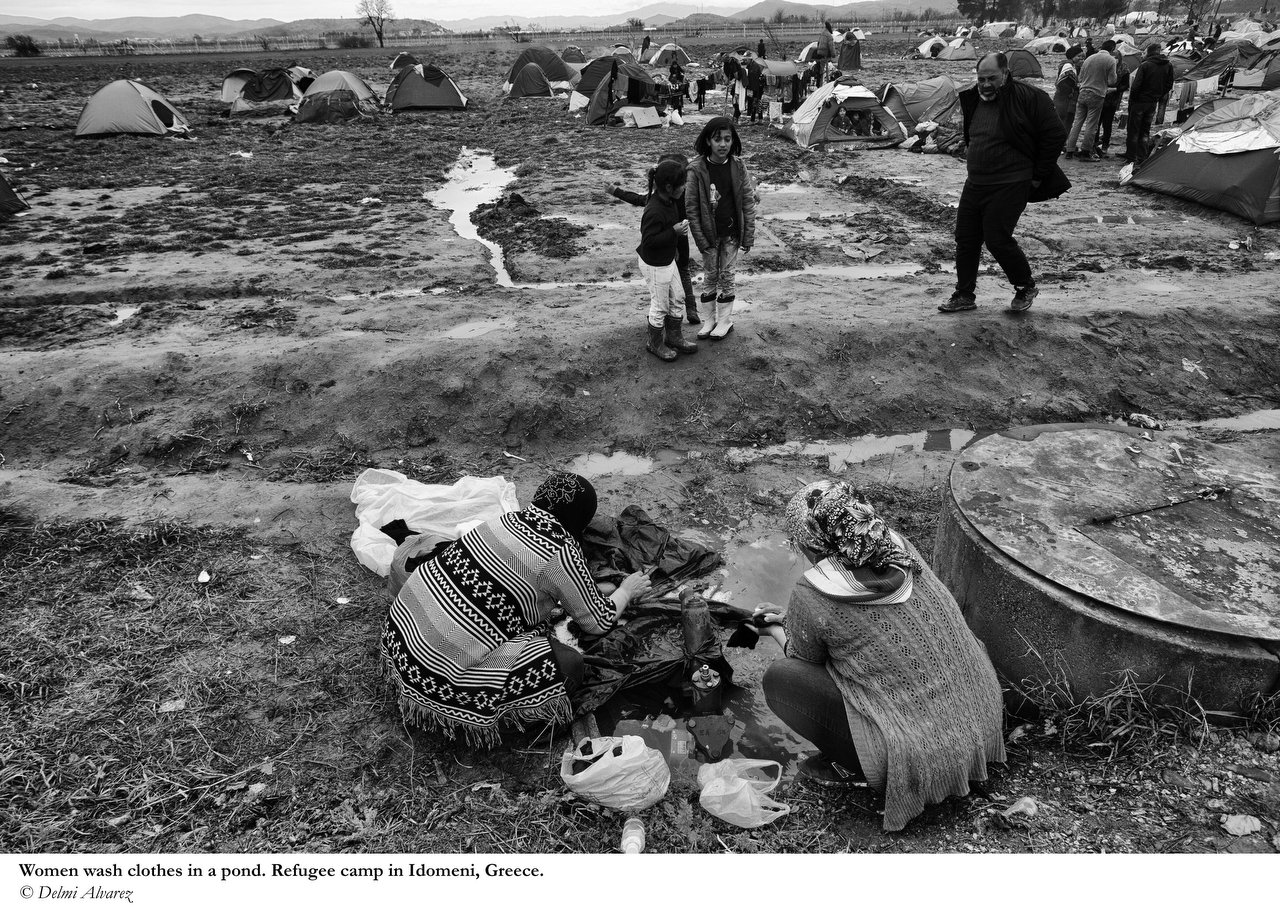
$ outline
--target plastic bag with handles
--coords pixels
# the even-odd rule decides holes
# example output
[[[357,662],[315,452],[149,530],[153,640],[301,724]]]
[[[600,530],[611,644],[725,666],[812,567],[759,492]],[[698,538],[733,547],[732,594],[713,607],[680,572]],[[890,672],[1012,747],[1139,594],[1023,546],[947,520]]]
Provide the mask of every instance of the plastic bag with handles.
[[[726,822],[744,829],[753,829],[769,824],[790,812],[790,806],[773,800],[768,795],[781,781],[782,765],[774,761],[749,759],[728,759],[715,763],[705,764],[699,768],[697,778],[701,788],[700,803],[711,814]]]
[[[561,777],[566,786],[581,798],[601,806],[628,811],[637,811],[648,807],[664,796],[670,783],[670,770],[663,756],[656,750],[647,746],[640,737],[628,735],[621,737],[604,737],[590,738],[566,750],[562,757]]]

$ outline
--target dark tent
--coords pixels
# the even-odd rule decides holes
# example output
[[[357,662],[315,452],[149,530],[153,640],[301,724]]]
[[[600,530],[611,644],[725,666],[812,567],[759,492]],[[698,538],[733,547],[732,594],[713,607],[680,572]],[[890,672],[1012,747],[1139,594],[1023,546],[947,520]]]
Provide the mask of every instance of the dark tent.
[[[575,92],[588,97],[592,95],[602,79],[607,79],[611,71],[613,64],[617,59],[611,56],[605,56],[594,59],[582,68],[579,81],[575,87]]]
[[[885,83],[877,94],[882,104],[911,132],[919,122],[947,123],[951,119],[958,106],[958,91],[950,76],[945,75],[914,83]]]
[[[549,97],[553,96],[552,86],[541,68],[535,63],[527,63],[516,75],[507,94],[507,98],[514,99],[528,97]]]
[[[1280,87],[1280,52],[1260,50],[1254,43],[1242,40],[1225,44],[1200,60],[1180,75],[1183,80],[1196,81],[1216,76],[1223,76],[1234,70],[1232,85],[1237,89],[1268,90]]]
[[[294,101],[302,97],[302,91],[295,82],[292,74],[284,68],[270,68],[260,72],[242,68],[234,71],[225,78],[222,85],[221,100],[230,104],[232,113],[248,107],[244,103],[263,103],[277,101]]]
[[[1007,52],[1007,57],[1010,75],[1019,79],[1036,79],[1043,78],[1044,74],[1039,60],[1033,53],[1024,49],[1019,49]]]
[[[460,110],[466,107],[467,101],[451,78],[432,64],[418,64],[400,69],[393,79],[386,93],[385,102],[392,112],[413,109],[447,109]]]
[[[611,73],[603,78],[592,95],[587,110],[587,123],[593,125],[605,125],[610,117],[621,107],[629,105],[656,107],[659,101],[659,94],[656,80],[642,67],[637,64],[619,61],[616,74]]]
[[[581,48],[575,45],[568,45],[560,53],[561,59],[567,63],[586,63],[587,59]]]
[[[1180,197],[1236,214],[1259,225],[1280,222],[1280,94],[1259,92],[1231,102],[1195,120],[1191,127],[1164,141],[1132,175],[1133,185]]]
[[[12,187],[2,173],[0,173],[0,218],[7,218],[31,207]]]
[[[398,71],[404,68],[415,66],[421,63],[418,59],[408,52],[401,52],[395,58],[389,67],[394,71]]]
[[[340,123],[372,115],[374,110],[373,103],[362,100],[355,91],[347,89],[334,89],[309,93],[303,98],[294,117],[296,123]]]
[[[570,67],[551,49],[540,46],[533,46],[522,51],[509,70],[504,85],[504,92],[510,92],[510,88],[516,83],[517,76],[531,63],[539,67],[546,82],[555,88],[569,91],[577,81],[578,73]]]

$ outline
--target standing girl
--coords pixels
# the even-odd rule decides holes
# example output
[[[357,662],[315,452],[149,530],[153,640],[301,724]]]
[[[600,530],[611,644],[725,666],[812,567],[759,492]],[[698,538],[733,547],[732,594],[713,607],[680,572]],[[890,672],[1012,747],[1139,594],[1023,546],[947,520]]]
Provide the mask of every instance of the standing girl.
[[[681,216],[677,203],[685,194],[686,170],[679,162],[665,159],[654,168],[652,180],[653,189],[645,208],[641,223],[641,242],[637,248],[639,269],[648,284],[650,296],[646,350],[665,361],[675,361],[678,355],[696,353],[697,345],[682,338],[681,289],[676,261],[679,237],[688,233],[689,221]]]
[[[703,291],[700,298],[704,309],[703,324],[697,334],[698,339],[721,340],[732,331],[735,294],[735,266],[739,253],[748,253],[754,244],[755,222],[754,188],[741,157],[741,142],[732,121],[726,116],[712,118],[705,126],[694,144],[699,155],[689,166],[685,202],[690,232],[702,256],[704,271]]]
[[[701,319],[697,311],[697,300],[694,294],[690,269],[690,252],[688,234],[678,234],[676,263],[677,271],[683,291],[687,321],[692,324],[701,324]],[[644,207],[653,196],[655,189],[656,166],[648,171],[648,192],[643,195],[624,189],[613,183],[607,183],[605,189],[607,193],[623,201],[638,207]],[[682,171],[688,169],[688,160],[683,154],[671,152],[662,154],[658,162],[670,161],[676,163]],[[686,220],[684,194],[675,198],[679,220]]]

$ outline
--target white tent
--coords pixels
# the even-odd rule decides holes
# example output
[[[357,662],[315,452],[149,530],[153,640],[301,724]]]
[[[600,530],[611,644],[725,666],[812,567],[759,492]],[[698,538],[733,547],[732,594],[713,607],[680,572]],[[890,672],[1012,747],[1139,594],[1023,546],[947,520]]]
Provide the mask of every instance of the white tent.
[[[830,143],[857,144],[867,148],[895,147],[906,139],[906,135],[894,114],[881,103],[874,93],[860,85],[839,80],[814,89],[795,112],[792,120],[780,130],[803,148]]]
[[[917,50],[920,55],[927,58],[933,57],[937,57],[940,52],[946,48],[948,44],[946,40],[938,37],[932,37],[927,39],[919,46]]]
[[[1035,37],[1035,31],[1029,27],[1023,26],[1017,29],[1017,31],[1013,37],[1018,40],[1029,40]]]
[[[1017,27],[1017,23],[1012,21],[1001,21],[989,23],[982,28],[980,33],[981,37],[993,39],[1012,36]]]
[[[87,101],[81,114],[74,133],[75,137],[114,134],[181,134],[189,131],[188,124],[181,114],[162,96],[140,82],[126,80],[117,80],[102,88]]]
[[[1049,36],[1030,40],[1023,48],[1037,55],[1051,53],[1063,53],[1071,46],[1067,39],[1056,36]]]

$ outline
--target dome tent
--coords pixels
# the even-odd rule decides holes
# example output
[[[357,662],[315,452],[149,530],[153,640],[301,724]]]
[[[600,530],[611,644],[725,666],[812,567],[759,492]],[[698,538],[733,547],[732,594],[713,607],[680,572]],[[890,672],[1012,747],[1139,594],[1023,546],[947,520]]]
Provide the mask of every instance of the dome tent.
[[[399,52],[389,66],[392,71],[398,71],[406,67],[411,67],[421,63],[415,56],[408,52]]]
[[[1023,48],[1027,51],[1039,55],[1050,53],[1064,53],[1070,48],[1070,43],[1066,38],[1058,36],[1048,36],[1030,40]]]
[[[517,74],[508,91],[506,97],[510,99],[533,97],[552,97],[554,93],[551,83],[544,72],[538,64],[530,62],[525,64]]]
[[[232,113],[250,108],[251,104],[279,101],[297,102],[304,94],[298,87],[289,71],[282,68],[272,68],[261,71],[241,68],[231,72],[223,81],[220,100],[230,104]]]
[[[917,53],[922,57],[929,58],[936,58],[944,50],[948,47],[948,43],[945,39],[937,37],[931,37],[922,42],[917,49]]]
[[[1132,175],[1132,185],[1180,197],[1238,215],[1259,225],[1280,222],[1280,92],[1254,93],[1214,109],[1177,134],[1164,140]]]
[[[611,55],[605,55],[596,58],[585,65],[580,72],[579,80],[570,96],[568,111],[573,112],[586,107],[599,84],[602,79],[607,79],[611,72],[614,63],[621,61]]]
[[[673,60],[683,66],[689,64],[691,59],[684,49],[673,43],[666,43],[652,57],[649,62],[649,66],[668,68]]]
[[[502,90],[504,94],[510,95],[519,75],[531,63],[536,64],[552,90],[570,92],[578,80],[578,73],[568,65],[551,49],[541,46],[535,46],[524,49],[513,63],[507,74]]]
[[[371,115],[376,108],[377,96],[360,78],[349,71],[327,71],[310,83],[293,118],[296,123],[337,123]]]
[[[141,83],[129,80],[117,80],[103,87],[87,101],[76,126],[74,137],[84,137],[117,134],[183,134],[189,132],[189,125],[180,113],[162,96]]]
[[[844,78],[815,89],[795,112],[792,119],[780,131],[804,148],[833,143],[855,144],[867,149],[893,147],[907,139],[894,114],[884,107],[873,93],[850,79]]]
[[[1010,75],[1019,79],[1038,79],[1044,76],[1042,67],[1037,57],[1027,49],[1019,49],[1006,52]]]
[[[957,38],[935,56],[940,60],[976,60],[977,56],[974,47],[967,39]]]
[[[945,123],[950,120],[959,103],[957,87],[950,76],[944,75],[935,78],[914,83],[904,82],[883,84],[878,94],[882,105],[889,110],[908,131],[913,131],[919,122],[932,122]]]
[[[385,103],[393,111],[414,110],[460,110],[466,108],[467,102],[454,81],[440,69],[430,64],[419,64],[399,70],[387,90]]]
[[[569,45],[560,51],[560,56],[563,61],[570,64],[586,64],[587,58],[581,48],[576,45]]]
[[[606,125],[610,116],[624,106],[656,107],[659,101],[657,82],[644,68],[636,64],[619,60],[616,73],[605,75],[600,81],[592,95],[587,110],[587,123],[593,125]]]
[[[25,200],[10,184],[1,172],[0,174],[0,219],[6,218],[28,209],[30,206]]]

